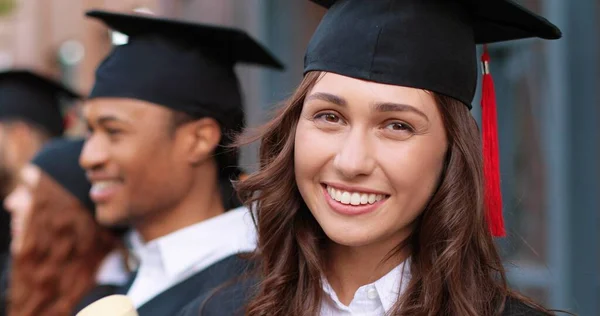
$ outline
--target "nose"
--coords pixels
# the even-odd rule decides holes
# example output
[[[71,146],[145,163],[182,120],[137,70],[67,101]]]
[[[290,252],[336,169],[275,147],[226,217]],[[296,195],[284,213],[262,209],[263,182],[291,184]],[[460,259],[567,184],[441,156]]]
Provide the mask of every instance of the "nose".
[[[105,147],[100,139],[92,134],[85,142],[80,155],[79,160],[81,167],[87,170],[92,170],[100,168],[107,161],[108,157]]]
[[[376,165],[375,160],[372,155],[373,154],[369,147],[368,135],[360,130],[357,129],[350,132],[347,137],[341,145],[334,159],[334,166],[340,174],[349,179],[371,174]]]

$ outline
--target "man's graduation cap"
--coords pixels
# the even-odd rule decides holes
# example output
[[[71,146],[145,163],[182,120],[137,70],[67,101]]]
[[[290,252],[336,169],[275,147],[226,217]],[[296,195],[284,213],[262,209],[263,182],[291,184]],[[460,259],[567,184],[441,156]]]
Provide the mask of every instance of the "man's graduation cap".
[[[204,116],[216,118],[224,128],[238,130],[243,123],[243,108],[240,87],[233,67],[237,62],[256,64],[281,69],[283,65],[265,49],[244,32],[236,29],[179,21],[138,14],[124,14],[101,11],[89,11],[87,16],[101,20],[109,27],[128,36],[128,43],[114,48],[111,54],[97,69],[95,84],[89,98],[108,97],[133,98],[150,102],[199,117]]]
[[[62,134],[64,130],[64,123],[63,116],[61,112],[60,104],[62,99],[80,99],[79,95],[63,85],[57,82],[27,70],[9,70],[11,71],[0,72],[0,120],[23,120],[36,125],[44,129],[52,136],[58,136]]]
[[[545,19],[529,11],[510,0],[322,0],[311,0],[329,9],[318,27],[309,44],[305,59],[305,73],[311,71],[325,71],[374,82],[424,89],[448,96],[460,101],[470,108],[476,90],[477,76],[476,45],[534,37],[546,39],[557,39],[561,37],[560,30]],[[482,99],[484,166],[486,181],[486,203],[487,217],[494,236],[503,236],[505,232],[503,223],[499,175],[496,112],[493,85],[488,68],[489,54],[486,49],[482,60],[484,64],[483,90]]]
[[[90,212],[94,213],[95,207],[89,195],[91,185],[86,176],[85,170],[79,164],[79,159],[84,143],[84,139],[74,139],[58,138],[44,145],[40,151],[36,154],[31,163],[37,166],[57,183],[79,200],[82,205],[87,208]]]

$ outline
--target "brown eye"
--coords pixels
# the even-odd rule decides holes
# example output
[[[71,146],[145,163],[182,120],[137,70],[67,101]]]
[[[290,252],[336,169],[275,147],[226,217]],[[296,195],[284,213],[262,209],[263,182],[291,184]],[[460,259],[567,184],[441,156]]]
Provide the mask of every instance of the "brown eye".
[[[316,121],[317,120],[321,120],[324,121],[328,123],[340,123],[341,120],[339,116],[333,113],[322,113],[315,116]]]
[[[412,129],[411,127],[403,123],[398,122],[394,122],[387,125],[387,128],[392,130],[395,131],[411,131]]]
[[[325,118],[325,120],[332,123],[336,123],[339,122],[339,118],[336,115],[332,114],[326,114],[324,118]]]

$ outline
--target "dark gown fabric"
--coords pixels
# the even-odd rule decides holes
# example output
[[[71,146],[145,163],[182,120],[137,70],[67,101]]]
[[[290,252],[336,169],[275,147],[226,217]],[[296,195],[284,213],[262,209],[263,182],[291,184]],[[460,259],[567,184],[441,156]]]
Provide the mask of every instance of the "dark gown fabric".
[[[243,316],[245,311],[245,306],[252,297],[257,288],[258,278],[244,278],[235,283],[211,293],[207,293],[199,296],[191,303],[181,310],[177,316]],[[548,316],[546,314],[536,310],[517,299],[509,298],[506,303],[505,309],[501,316]]]
[[[212,265],[161,293],[137,309],[140,316],[171,316],[176,315],[180,310],[193,301],[200,295],[211,293],[212,291],[245,274],[249,267],[249,261],[237,255],[232,255]],[[100,290],[94,291],[82,301],[79,308],[83,308],[96,300],[109,295],[116,294],[125,294],[133,282],[129,282],[126,286],[116,289],[111,292],[104,292]]]

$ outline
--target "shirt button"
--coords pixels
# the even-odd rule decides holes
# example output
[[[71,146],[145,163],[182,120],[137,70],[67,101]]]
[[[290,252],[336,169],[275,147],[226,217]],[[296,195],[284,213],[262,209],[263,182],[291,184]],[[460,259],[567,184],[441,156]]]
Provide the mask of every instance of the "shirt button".
[[[372,300],[374,300],[378,298],[378,294],[376,289],[373,287],[372,287],[368,289],[367,293],[367,297]]]

